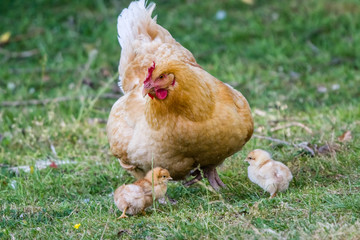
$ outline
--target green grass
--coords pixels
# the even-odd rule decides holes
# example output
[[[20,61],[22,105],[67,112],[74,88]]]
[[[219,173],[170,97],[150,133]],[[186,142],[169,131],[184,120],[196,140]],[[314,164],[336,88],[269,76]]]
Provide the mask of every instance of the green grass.
[[[157,205],[155,210],[149,208],[147,216],[132,217],[124,220],[115,220],[120,213],[115,207],[111,194],[117,186],[134,180],[120,167],[117,160],[110,154],[105,132],[106,120],[115,99],[103,98],[104,94],[119,94],[116,89],[116,75],[120,52],[116,37],[116,17],[130,1],[15,1],[5,0],[0,3],[0,35],[8,31],[12,34],[9,43],[1,45],[0,56],[0,239],[118,239],[269,239],[360,239],[360,130],[360,4],[357,0],[255,1],[254,6],[235,0],[213,1],[157,1],[158,22],[170,31],[177,40],[191,51],[204,68],[218,78],[235,86],[246,96],[254,113],[256,134],[298,143],[305,141],[320,146],[328,142],[337,143],[337,137],[347,130],[352,131],[353,140],[340,144],[340,151],[333,155],[319,155],[312,157],[293,147],[276,145],[269,141],[252,138],[242,151],[229,158],[219,170],[221,178],[229,187],[219,193],[211,192],[206,181],[189,188],[183,187],[181,183],[170,183],[168,193],[178,201],[177,205]],[[271,200],[265,192],[248,180],[244,158],[254,147],[269,150],[275,158],[287,164],[293,172],[294,178],[288,191]],[[77,163],[62,165],[55,169],[49,168],[16,174],[7,168],[23,165],[32,166],[40,160],[69,160]],[[59,102],[53,101],[43,105],[30,105],[14,107],[4,106],[4,102],[27,101],[31,99],[53,99],[66,96],[70,100]],[[312,134],[297,126],[275,131],[271,129],[293,121],[302,123],[311,129]],[[15,53],[36,49],[34,57],[18,58]],[[220,8],[227,12],[225,20],[216,20],[215,15]],[[89,62],[89,56],[95,49],[98,54]],[[317,91],[320,86],[328,88],[325,93]],[[80,222],[79,230],[72,227]],[[57,154],[50,149],[53,144]]]

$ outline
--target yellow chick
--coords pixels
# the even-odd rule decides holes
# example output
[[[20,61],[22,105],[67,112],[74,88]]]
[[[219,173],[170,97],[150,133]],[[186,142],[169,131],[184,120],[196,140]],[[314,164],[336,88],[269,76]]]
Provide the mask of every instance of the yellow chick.
[[[122,213],[122,214],[118,219],[127,217],[126,213],[131,215],[135,215],[141,212],[145,215],[145,209],[153,204],[153,196],[152,194],[154,185],[154,196],[156,200],[164,197],[167,190],[167,185],[168,181],[172,179],[168,171],[168,170],[158,167],[150,171],[146,174],[145,178],[139,180],[132,184],[125,185],[125,184],[116,189],[114,196],[114,200],[115,204]]]
[[[278,192],[284,191],[288,188],[289,184],[293,177],[291,172],[287,166],[280,162],[271,159],[271,155],[267,152],[260,149],[256,149],[249,153],[245,160],[251,165],[248,168],[248,177],[252,182],[257,184],[266,191],[270,193],[270,198],[275,197]]]

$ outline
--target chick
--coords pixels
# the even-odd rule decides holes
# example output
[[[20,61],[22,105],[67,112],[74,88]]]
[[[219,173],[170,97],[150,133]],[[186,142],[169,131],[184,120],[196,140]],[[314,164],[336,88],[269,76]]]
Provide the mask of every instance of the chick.
[[[271,159],[271,155],[267,152],[260,149],[256,149],[249,153],[245,161],[249,162],[250,166],[248,168],[248,176],[251,181],[257,184],[266,191],[270,193],[270,198],[275,197],[278,192],[284,191],[288,188],[289,184],[293,177],[291,172],[287,166],[280,162]]]
[[[150,171],[146,174],[145,178],[139,180],[132,184],[125,185],[125,184],[116,189],[114,196],[114,200],[115,204],[122,213],[122,214],[118,219],[127,217],[126,213],[131,215],[135,215],[141,212],[145,214],[144,210],[148,207],[152,205],[153,201],[153,191],[154,193],[154,197],[156,200],[164,197],[167,190],[167,185],[168,181],[172,179],[168,171],[168,170],[158,167]]]

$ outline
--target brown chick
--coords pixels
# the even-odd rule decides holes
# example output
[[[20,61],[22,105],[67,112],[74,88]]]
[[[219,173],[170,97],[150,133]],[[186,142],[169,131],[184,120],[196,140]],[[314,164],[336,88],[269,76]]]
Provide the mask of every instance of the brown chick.
[[[293,177],[288,167],[282,163],[271,159],[271,155],[267,152],[260,149],[256,149],[248,154],[247,158],[245,159],[250,165],[248,168],[248,177],[252,182],[257,184],[266,191],[270,193],[270,198],[275,197],[278,192],[284,191],[288,188],[289,184]]]
[[[107,124],[107,135],[111,151],[120,161],[122,167],[138,179],[143,178],[152,165],[167,169],[175,180],[181,180],[187,177],[192,170],[200,166],[200,170],[194,171],[195,178],[185,185],[190,185],[200,180],[205,175],[212,187],[217,190],[225,186],[218,175],[216,168],[228,157],[239,151],[251,137],[253,132],[253,121],[249,105],[244,96],[238,91],[217,79],[202,68],[196,61],[192,54],[175,40],[168,31],[156,23],[156,17],[151,17],[155,4],[151,2],[148,6],[144,0],[132,2],[127,9],[124,9],[118,18],[118,38],[122,49],[119,67],[120,86],[124,94],[112,107]]]
[[[132,184],[125,185],[125,184],[116,189],[114,196],[114,201],[119,210],[122,211],[122,215],[118,219],[127,217],[126,213],[131,215],[135,215],[141,212],[145,215],[145,209],[153,204],[153,191],[154,193],[154,197],[156,200],[164,197],[167,190],[167,185],[168,181],[172,179],[168,171],[168,170],[158,167],[150,171],[146,174],[145,178],[139,180]]]

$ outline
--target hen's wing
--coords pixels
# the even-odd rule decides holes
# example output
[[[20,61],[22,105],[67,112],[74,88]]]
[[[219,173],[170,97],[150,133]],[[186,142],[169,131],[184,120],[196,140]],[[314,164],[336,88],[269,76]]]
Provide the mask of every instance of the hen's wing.
[[[143,117],[144,108],[144,104],[145,100],[140,95],[135,92],[131,92],[121,98],[116,102],[112,108],[107,125],[107,134],[110,146],[111,151],[115,156],[119,158],[124,165],[128,164],[127,163],[127,149],[133,135],[135,126]]]
[[[243,129],[243,135],[245,136],[243,140],[244,145],[251,137],[253,133],[254,124],[253,123],[253,119],[251,114],[250,107],[245,97],[238,91],[228,84],[218,81],[218,87],[219,91],[218,95],[221,100],[221,102],[227,106],[233,106],[233,108],[236,112],[234,116],[241,118],[242,126],[237,126]]]

